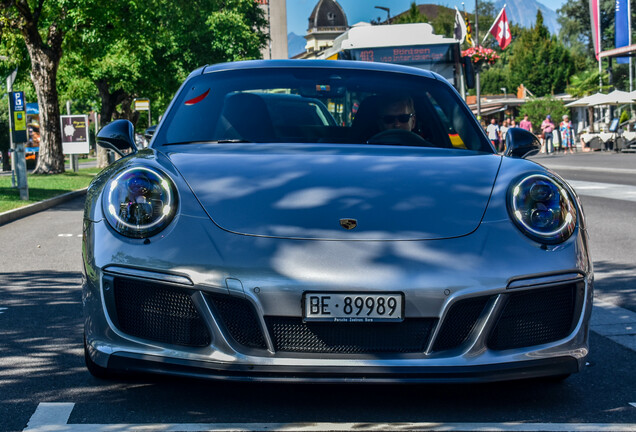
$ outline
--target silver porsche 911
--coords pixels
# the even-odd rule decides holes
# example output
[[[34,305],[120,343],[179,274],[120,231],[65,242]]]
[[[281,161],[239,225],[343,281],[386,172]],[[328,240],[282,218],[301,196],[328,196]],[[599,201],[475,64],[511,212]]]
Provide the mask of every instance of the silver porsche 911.
[[[85,360],[91,374],[102,377],[142,371],[236,380],[384,382],[490,381],[549,376],[561,379],[582,369],[588,352],[588,326],[593,294],[593,274],[582,207],[572,188],[554,172],[523,158],[538,151],[536,137],[521,129],[509,129],[505,154],[497,154],[473,115],[452,86],[437,74],[417,69],[378,63],[294,60],[228,63],[199,68],[186,79],[159,124],[147,149],[136,150],[132,123],[118,119],[98,133],[98,142],[124,156],[97,176],[87,192],[83,234],[85,337]]]

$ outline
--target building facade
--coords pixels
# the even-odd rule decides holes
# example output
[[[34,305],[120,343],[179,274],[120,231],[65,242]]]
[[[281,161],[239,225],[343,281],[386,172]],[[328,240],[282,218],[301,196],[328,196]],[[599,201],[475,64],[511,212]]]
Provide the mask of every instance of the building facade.
[[[323,51],[333,45],[334,40],[348,29],[348,24],[346,14],[336,0],[319,0],[309,17],[307,33],[304,37],[307,41],[305,48],[305,53],[298,57],[310,59],[315,58]]]
[[[286,0],[255,0],[263,10],[268,23],[267,31],[270,38],[267,45],[261,52],[263,59],[288,59],[287,29],[287,17]]]

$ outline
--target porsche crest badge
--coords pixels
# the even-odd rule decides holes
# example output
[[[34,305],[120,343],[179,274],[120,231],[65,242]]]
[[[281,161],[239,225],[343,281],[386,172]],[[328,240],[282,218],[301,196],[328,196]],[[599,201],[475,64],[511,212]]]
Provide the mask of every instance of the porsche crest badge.
[[[349,230],[356,228],[357,224],[357,220],[355,219],[347,218],[343,218],[339,220],[341,226],[346,229]]]

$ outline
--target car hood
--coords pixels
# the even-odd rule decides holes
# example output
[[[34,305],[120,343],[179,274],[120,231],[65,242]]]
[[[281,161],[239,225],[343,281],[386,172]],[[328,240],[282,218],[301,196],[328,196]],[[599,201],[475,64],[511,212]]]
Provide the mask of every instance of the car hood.
[[[188,151],[168,152],[168,156],[187,182],[209,216],[222,229],[241,234],[284,238],[337,240],[406,240],[451,238],[469,234],[478,227],[486,209],[501,160],[497,155],[455,150],[386,146],[273,145],[211,144]],[[346,219],[355,220],[355,228],[345,229]]]

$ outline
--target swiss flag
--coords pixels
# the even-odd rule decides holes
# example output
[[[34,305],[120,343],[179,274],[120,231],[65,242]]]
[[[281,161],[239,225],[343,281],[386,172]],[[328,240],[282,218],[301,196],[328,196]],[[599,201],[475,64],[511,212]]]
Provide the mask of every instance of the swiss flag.
[[[510,44],[512,39],[509,24],[504,7],[501,12],[491,28],[490,33],[494,36],[502,50],[506,48]]]

